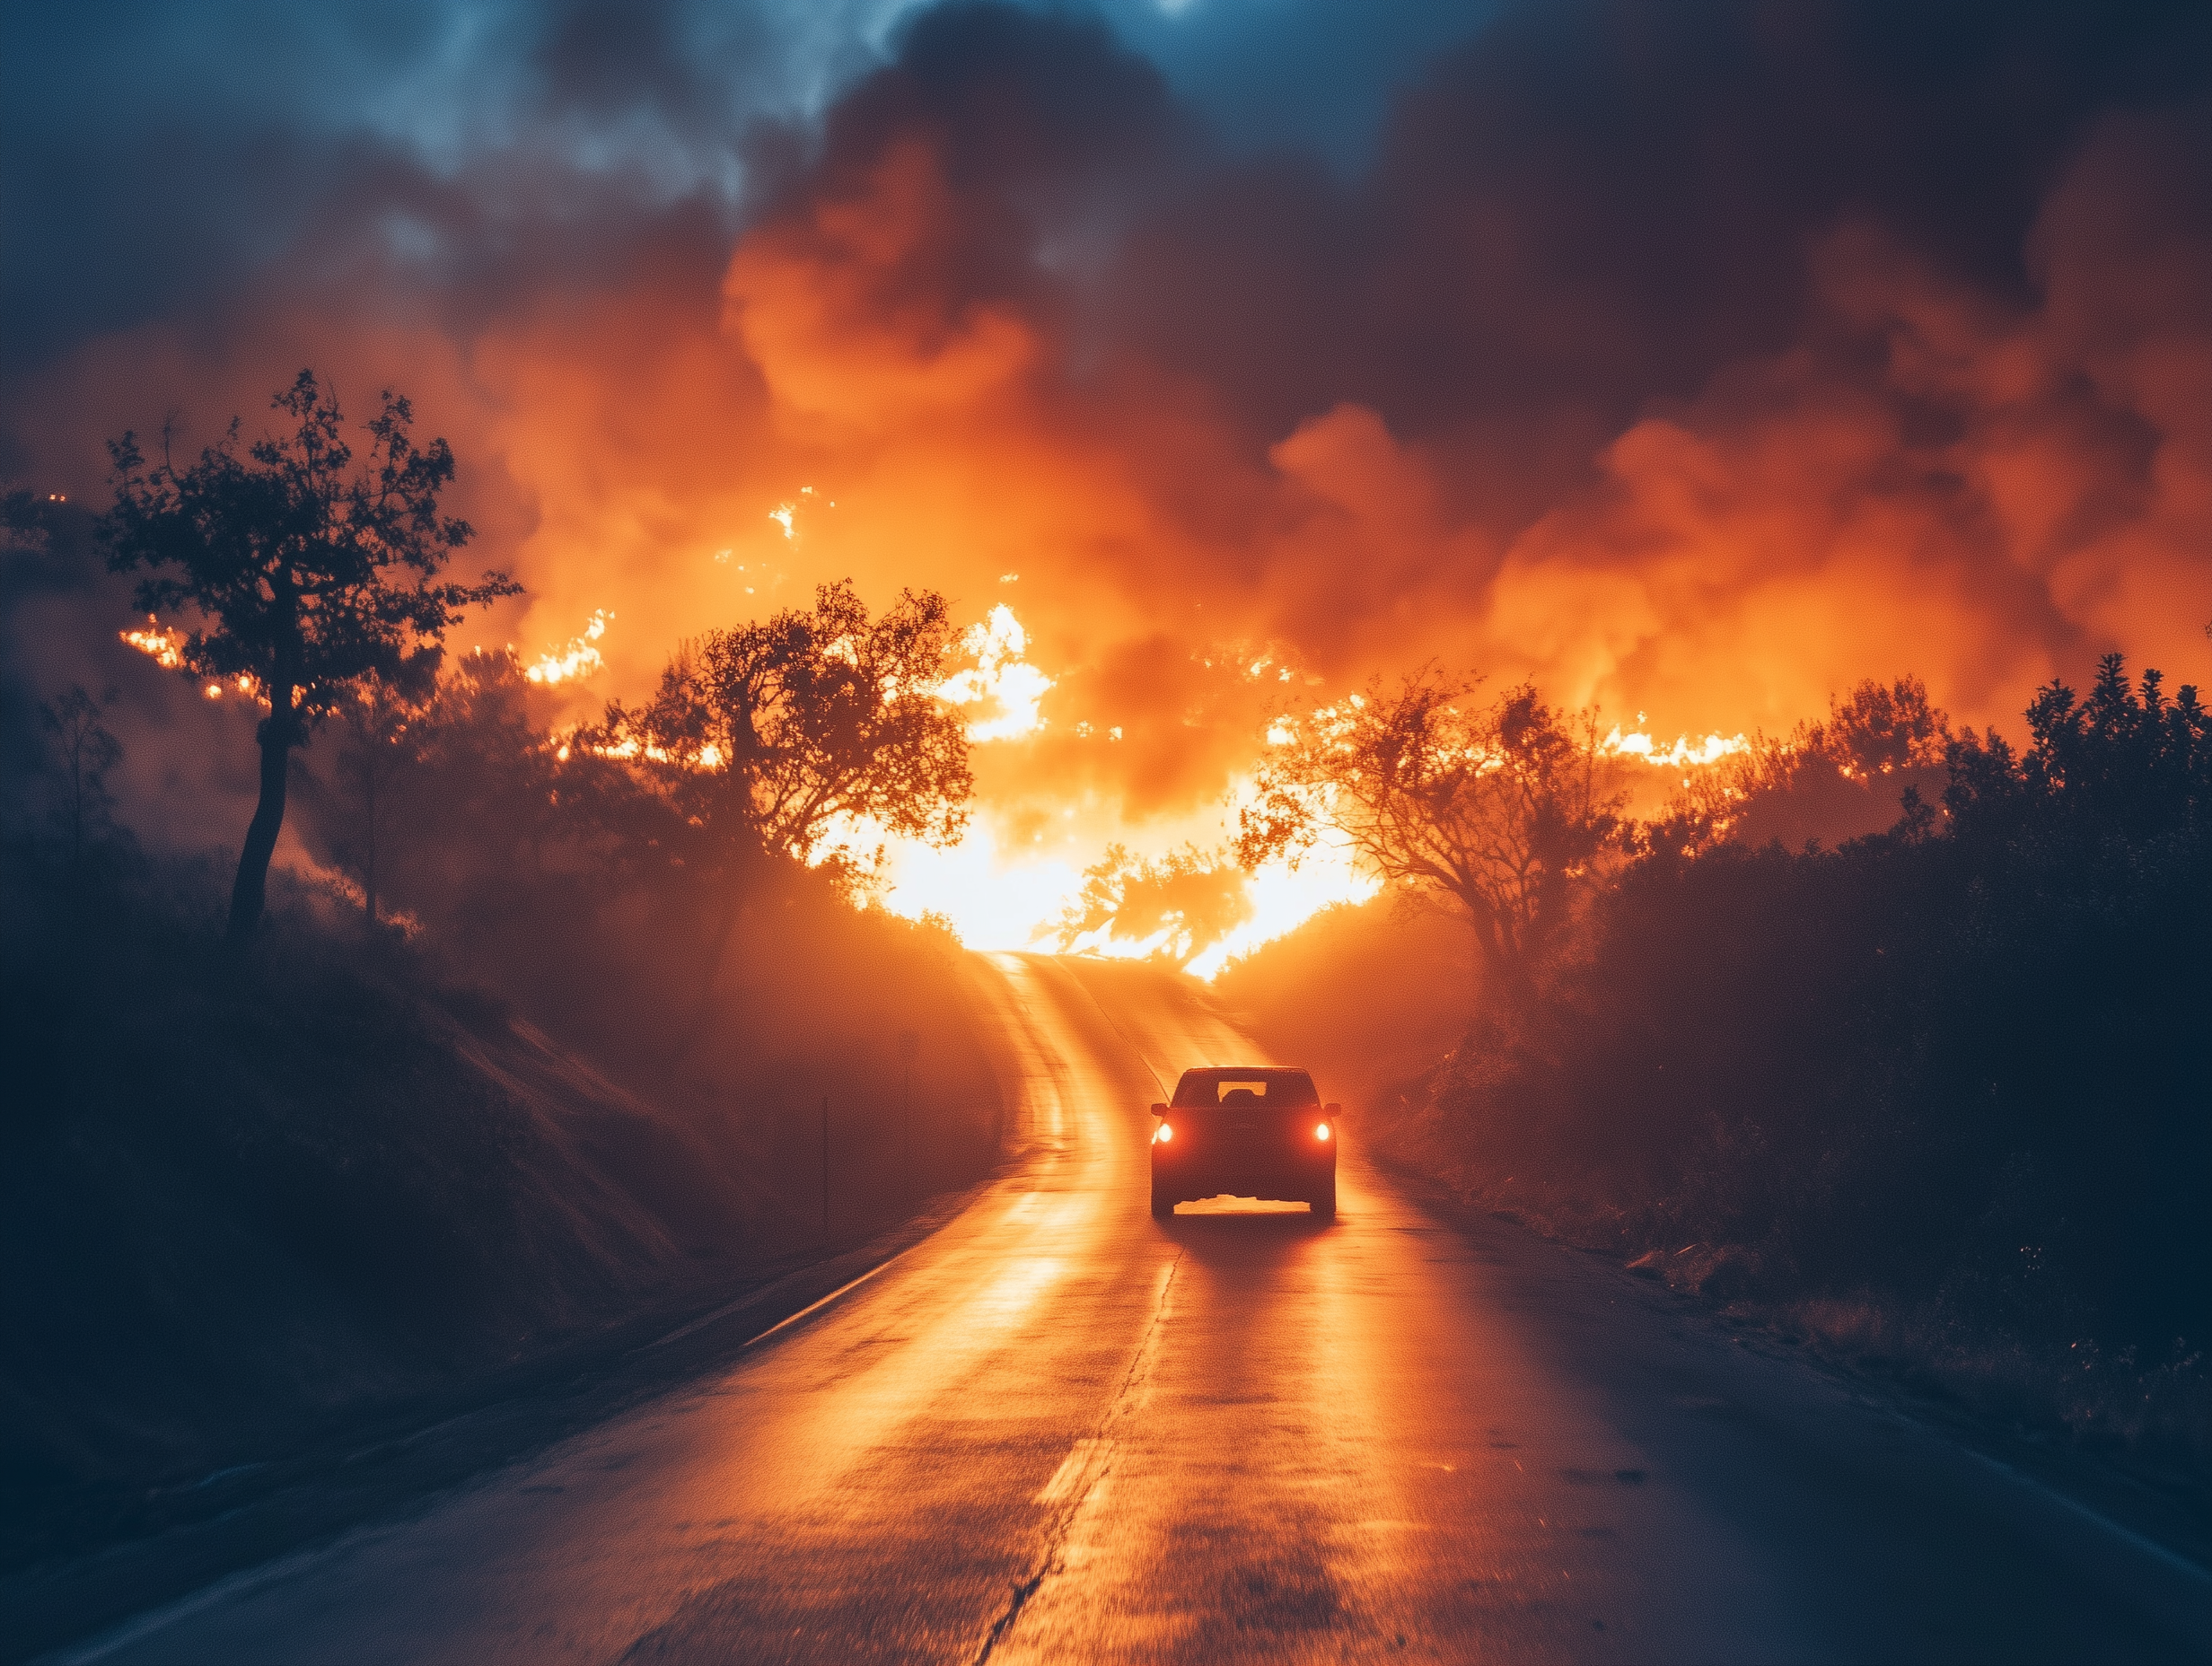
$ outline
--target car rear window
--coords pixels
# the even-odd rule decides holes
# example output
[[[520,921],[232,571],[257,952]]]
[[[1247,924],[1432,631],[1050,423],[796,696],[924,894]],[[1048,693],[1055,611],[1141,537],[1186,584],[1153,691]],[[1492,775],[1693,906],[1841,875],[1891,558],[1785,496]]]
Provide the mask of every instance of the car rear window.
[[[1294,1109],[1319,1104],[1319,1097],[1309,1073],[1302,1069],[1260,1068],[1242,1069],[1225,1067],[1187,1070],[1180,1080],[1172,1102],[1174,1109],[1255,1108]]]

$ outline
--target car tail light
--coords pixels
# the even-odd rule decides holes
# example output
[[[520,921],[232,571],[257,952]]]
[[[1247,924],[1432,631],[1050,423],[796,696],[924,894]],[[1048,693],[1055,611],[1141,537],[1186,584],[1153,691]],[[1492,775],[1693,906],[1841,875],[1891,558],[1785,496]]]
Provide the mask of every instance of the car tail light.
[[[1316,1126],[1315,1132],[1315,1136],[1318,1140],[1326,1141],[1331,1137],[1331,1131],[1328,1123],[1323,1122]]]

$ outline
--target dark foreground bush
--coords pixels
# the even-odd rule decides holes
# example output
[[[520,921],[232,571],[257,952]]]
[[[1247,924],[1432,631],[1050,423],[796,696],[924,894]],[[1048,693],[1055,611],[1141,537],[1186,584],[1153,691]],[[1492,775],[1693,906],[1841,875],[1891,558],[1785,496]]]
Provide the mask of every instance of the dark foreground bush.
[[[1994,736],[1952,743],[1942,811],[1907,802],[1896,829],[1830,851],[1655,842],[1595,902],[1578,955],[1531,1011],[1485,1010],[1431,1077],[1425,1104],[1399,1116],[1384,1102],[1371,1138],[1447,1178],[1466,1197],[1637,1260],[1678,1285],[1753,1307],[2023,1416],[2065,1417],[2079,1431],[2212,1457],[2212,740],[2192,696],[2169,700],[2154,674],[2131,688],[2112,660],[2086,702],[2054,687],[2028,713],[2033,743],[2019,757]],[[1359,995],[1370,1058],[1402,1050],[1391,986],[1376,980]],[[1246,974],[1278,1029],[1294,1005]]]
[[[1479,1025],[1440,1074],[1428,1131],[1475,1189],[1573,1220],[1578,1231],[1681,1262],[1717,1293],[1800,1304],[1805,1317],[1875,1349],[1941,1358],[1956,1376],[2052,1396],[2078,1424],[2190,1442],[2212,1454],[2212,1394],[2201,1352],[2212,1337],[2212,1027],[2206,1022],[2212,986],[2212,747],[2194,698],[2164,699],[2155,674],[2131,690],[2114,660],[2085,705],[2053,688],[2029,713],[2035,742],[2020,758],[1993,737],[1954,745],[1943,817],[1908,807],[1898,829],[1828,852],[1655,850],[1632,866],[1598,908],[1588,952],[1547,1009]]]

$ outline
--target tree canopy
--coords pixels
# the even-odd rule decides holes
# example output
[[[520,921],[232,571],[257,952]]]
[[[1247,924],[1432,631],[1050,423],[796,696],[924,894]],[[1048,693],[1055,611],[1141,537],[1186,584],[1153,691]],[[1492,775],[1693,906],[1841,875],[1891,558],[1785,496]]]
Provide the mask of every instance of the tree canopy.
[[[1663,813],[1649,822],[1639,837],[1653,847],[1695,853],[1728,843],[1756,847],[1774,841],[1795,850],[1814,838],[1830,844],[1892,829],[1907,800],[1918,804],[1944,791],[1952,732],[1946,715],[1930,702],[1924,681],[1908,675],[1887,683],[1864,679],[1842,699],[1831,697],[1825,719],[1799,723],[1782,739],[1759,734],[1744,748],[1684,778]]]
[[[1571,916],[1575,893],[1619,837],[1624,796],[1611,788],[1611,768],[1600,751],[1593,714],[1559,714],[1526,684],[1478,704],[1475,683],[1429,668],[1389,688],[1378,679],[1364,694],[1278,722],[1260,768],[1256,800],[1242,811],[1233,849],[1247,867],[1277,856],[1295,860],[1332,832],[1385,884],[1446,899],[1467,916],[1485,969],[1512,986],[1532,977]]]
[[[40,706],[40,721],[52,741],[55,794],[52,817],[67,849],[71,876],[82,876],[88,844],[111,829],[114,800],[107,785],[107,776],[124,758],[122,744],[102,720],[102,709],[113,701],[113,692],[97,700],[81,685],[75,685],[57,699]]]
[[[738,861],[759,851],[813,860],[838,825],[864,819],[888,833],[949,845],[965,829],[971,784],[965,732],[958,715],[937,694],[955,638],[944,597],[909,591],[873,618],[847,580],[819,587],[812,609],[786,609],[765,620],[710,633],[678,649],[650,700],[634,707],[610,703],[602,722],[576,737],[586,753],[622,760],[670,814],[678,843],[690,843],[708,861]]]
[[[2202,837],[2212,824],[2212,718],[2190,684],[2168,696],[2160,671],[2148,669],[2131,685],[2120,654],[2109,653],[2085,697],[2057,680],[2040,689],[2026,711],[2031,745],[2018,756],[1997,732],[1964,736],[1950,749],[1951,782],[1943,797],[1962,836],[1977,841],[2016,838],[2023,828],[2036,827],[2041,846],[2110,846],[2154,838]]]
[[[467,522],[441,513],[441,495],[455,476],[453,454],[444,439],[416,446],[410,402],[387,389],[365,427],[369,443],[357,469],[336,394],[306,369],[271,401],[290,428],[241,446],[239,422],[182,469],[172,462],[166,432],[159,460],[148,460],[131,432],[110,444],[116,497],[101,527],[113,571],[145,570],[136,595],[149,612],[183,610],[191,623],[181,650],[181,670],[194,677],[241,680],[269,706],[258,737],[262,752],[261,791],[233,890],[229,936],[235,945],[249,937],[261,912],[268,865],[283,819],[286,755],[366,677],[398,679],[410,657],[435,645],[465,609],[519,592],[502,572],[463,584],[442,577],[448,560],[472,537]]]

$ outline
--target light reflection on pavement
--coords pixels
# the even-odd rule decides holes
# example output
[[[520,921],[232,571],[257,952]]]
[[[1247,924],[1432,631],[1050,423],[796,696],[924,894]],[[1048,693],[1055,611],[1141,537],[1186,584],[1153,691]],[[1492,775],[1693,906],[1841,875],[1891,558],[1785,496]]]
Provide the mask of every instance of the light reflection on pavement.
[[[1295,1210],[1216,1202],[1155,1223],[1146,1210],[1146,1105],[1189,1064],[1264,1062],[1188,982],[1137,967],[997,955],[982,984],[1009,1103],[1031,1154],[1022,1169],[883,1272],[739,1362],[428,1508],[245,1580],[78,1657],[121,1662],[638,1662],[2028,1659],[2185,1657],[2206,1645],[2186,1573],[2129,1560],[2121,1541],[1795,1361],[1769,1358],[1690,1321],[1671,1297],[1510,1228],[1454,1232],[1405,1202],[1360,1162],[1351,1118],[1333,1226]]]

